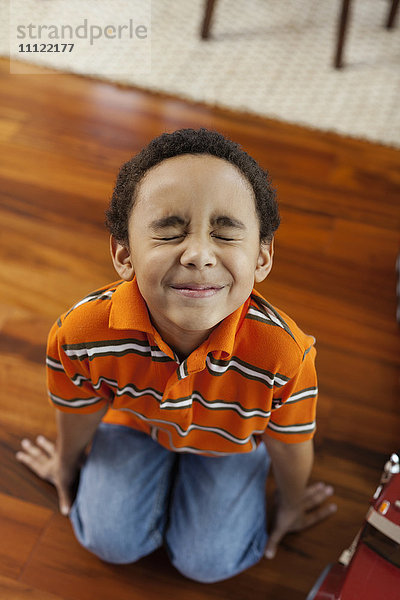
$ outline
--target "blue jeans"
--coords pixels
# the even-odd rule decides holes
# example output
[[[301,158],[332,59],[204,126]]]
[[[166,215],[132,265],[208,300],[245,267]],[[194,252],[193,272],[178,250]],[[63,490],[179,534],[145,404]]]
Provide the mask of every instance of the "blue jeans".
[[[255,452],[217,457],[207,457],[190,453],[179,454],[166,450],[147,435],[127,427],[102,423],[97,430],[90,454],[82,470],[77,496],[72,508],[70,517],[77,538],[82,545],[105,561],[122,564],[134,562],[165,544],[172,563],[186,577],[205,583],[216,582],[233,576],[258,562],[262,557],[267,540],[266,523],[265,486],[269,463],[269,458],[264,444],[260,444]]]

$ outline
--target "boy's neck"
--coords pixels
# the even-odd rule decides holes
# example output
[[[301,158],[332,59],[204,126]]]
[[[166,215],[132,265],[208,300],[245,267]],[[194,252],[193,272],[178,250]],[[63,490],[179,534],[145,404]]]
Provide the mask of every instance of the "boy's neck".
[[[181,363],[184,360],[206,340],[210,332],[199,332],[198,336],[192,335],[198,332],[193,332],[190,336],[186,336],[182,335],[178,343],[175,339],[169,339],[169,336],[165,334],[161,334],[163,339],[170,347],[175,353],[178,357]]]
[[[178,357],[180,361],[184,360],[197,348],[206,340],[214,328],[204,331],[180,331],[179,334],[172,332],[165,328],[159,326],[152,317],[151,319],[155,327],[165,343],[173,350]]]

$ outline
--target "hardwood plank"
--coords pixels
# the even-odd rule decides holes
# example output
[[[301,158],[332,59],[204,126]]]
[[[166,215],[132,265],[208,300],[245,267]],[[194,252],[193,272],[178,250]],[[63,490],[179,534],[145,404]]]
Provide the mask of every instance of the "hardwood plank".
[[[49,521],[53,513],[49,510],[21,500],[17,498],[0,493],[0,533],[2,542],[0,546],[0,574],[14,579],[18,578],[24,565],[28,559]]]
[[[6,600],[66,600],[66,598],[59,595],[50,594],[30,587],[22,583],[0,575],[0,597]]]
[[[48,402],[45,384],[45,371],[42,363],[36,362],[36,349],[34,363],[24,358],[22,350],[20,356],[11,354],[11,347],[22,346],[26,349],[27,343],[5,336],[0,333],[0,347],[7,343],[10,347],[6,353],[0,351],[2,378],[0,397],[1,428],[0,441],[0,492],[52,509],[57,511],[57,504],[55,491],[51,485],[38,479],[30,470],[16,460],[15,453],[19,450],[22,437],[33,439],[40,433],[54,439],[55,435],[55,424],[53,411]],[[44,357],[44,353],[40,352],[40,356]]]

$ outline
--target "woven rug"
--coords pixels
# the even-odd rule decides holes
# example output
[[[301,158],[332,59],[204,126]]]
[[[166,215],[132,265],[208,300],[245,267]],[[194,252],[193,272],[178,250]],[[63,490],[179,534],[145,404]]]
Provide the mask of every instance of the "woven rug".
[[[400,19],[394,30],[388,31],[383,27],[389,8],[389,0],[354,0],[345,49],[345,67],[336,71],[332,66],[337,34],[337,23],[341,0],[218,0],[212,26],[212,36],[209,41],[201,41],[199,33],[204,7],[204,0],[147,0],[151,11],[151,27],[146,52],[151,52],[150,68],[139,69],[138,56],[129,44],[107,43],[107,54],[95,65],[71,51],[61,66],[58,55],[13,53],[14,57],[52,68],[87,75],[210,104],[393,146],[400,146]],[[99,17],[99,0],[24,0],[19,10],[27,23],[39,19],[45,24],[57,8],[57,18],[67,23],[72,12],[81,19],[95,22]],[[108,0],[110,19],[134,14],[146,0]],[[7,55],[10,32],[7,28],[8,19],[2,19],[1,54]],[[9,2],[2,0],[4,15]]]

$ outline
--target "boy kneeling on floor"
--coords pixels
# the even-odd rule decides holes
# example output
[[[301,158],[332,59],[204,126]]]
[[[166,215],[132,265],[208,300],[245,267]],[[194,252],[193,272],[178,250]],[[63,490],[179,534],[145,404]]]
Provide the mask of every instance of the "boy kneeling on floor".
[[[278,208],[268,174],[236,144],[215,131],[185,129],[158,137],[120,169],[107,215],[113,262],[120,280],[88,295],[57,320],[49,335],[47,357],[49,398],[56,408],[58,435],[55,445],[41,435],[34,444],[24,439],[18,459],[57,487],[61,512],[69,515],[77,538],[85,548],[111,563],[132,563],[164,544],[175,567],[185,576],[204,583],[227,579],[260,561],[262,556],[273,557],[283,535],[319,521],[335,509],[334,505],[321,506],[333,489],[322,483],[306,486],[312,466],[317,391],[314,338],[303,333],[290,317],[267,302],[252,286],[266,278],[272,267],[274,234],[279,224]],[[279,498],[275,522],[269,537],[267,533],[265,490],[270,461],[273,467]]]

